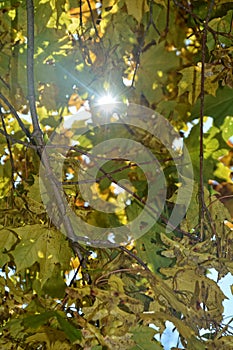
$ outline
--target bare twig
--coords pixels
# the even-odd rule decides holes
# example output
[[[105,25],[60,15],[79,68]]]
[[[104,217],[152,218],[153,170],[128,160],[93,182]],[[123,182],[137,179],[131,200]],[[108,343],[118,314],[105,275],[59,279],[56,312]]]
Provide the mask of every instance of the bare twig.
[[[180,2],[176,0],[173,0],[174,4],[178,7],[182,9],[192,17],[196,24],[198,22],[205,25],[206,29],[214,35],[214,38],[216,35],[220,35],[228,38],[232,40],[233,36],[230,34],[232,29],[232,20],[229,28],[230,28],[228,32],[224,32],[216,30],[210,27],[206,21],[207,20],[204,20],[192,11],[192,9],[185,6]],[[213,9],[213,6],[212,7]],[[209,23],[209,20],[208,21]]]
[[[167,0],[167,8],[166,21],[165,36],[166,36],[169,30],[169,26],[170,14],[170,0]]]
[[[173,0],[173,1],[175,5],[183,10],[190,15],[191,15],[191,17],[197,20],[202,23],[203,21],[198,15],[192,12],[191,8],[186,7],[183,3],[176,0]]]
[[[94,16],[92,8],[90,2],[90,0],[87,0],[87,5],[88,3],[89,10],[91,14],[92,23],[97,37],[100,38],[99,35],[96,25]]]
[[[224,199],[231,199],[233,198],[233,194],[229,195],[223,195],[225,196],[218,195],[216,196],[217,198],[210,202],[208,206],[208,208],[214,204],[215,202],[220,201],[222,202]]]
[[[6,82],[5,81],[0,75],[0,81],[8,88],[6,89],[10,89],[10,87],[8,83]]]
[[[120,246],[119,249],[125,253],[130,256],[138,262],[138,264],[142,266],[146,271],[150,271],[150,270],[147,265],[148,264],[146,264],[135,254],[130,250],[129,250],[123,246]]]
[[[80,16],[79,15],[80,23],[80,27],[83,28],[83,24],[82,11],[82,0],[79,0],[79,4]]]
[[[31,138],[31,135],[29,131],[25,126],[17,112],[12,105],[5,96],[0,93],[0,98],[5,104],[9,109],[11,113],[16,119],[20,127],[25,134],[28,138]]]
[[[135,163],[130,162],[130,163],[117,169],[108,172],[108,173],[98,177],[99,178],[94,178],[82,180],[74,181],[65,181],[59,182],[63,185],[77,185],[91,183],[97,183],[104,179],[109,175],[117,174],[125,170],[137,167],[137,166],[153,164],[155,163],[155,160],[151,160],[153,161],[147,161],[143,162]],[[120,160],[121,162],[125,160],[115,159],[110,159],[109,160],[118,161]],[[167,160],[163,160],[164,162],[168,160],[174,160],[171,158],[167,159]],[[122,188],[121,184],[118,184],[118,186]],[[106,160],[106,158],[102,158],[105,160]],[[98,159],[100,158],[99,156]]]
[[[101,284],[99,283],[107,281],[108,277],[112,275],[120,273],[121,275],[121,273],[134,272],[134,273],[136,272],[140,272],[141,270],[142,269],[126,268],[121,268],[123,269],[119,269],[111,271],[102,275],[95,280],[94,283],[96,285]]]
[[[7,134],[3,131],[5,130],[0,129],[0,134],[4,135],[2,136],[7,136],[8,138],[11,142],[11,144],[19,144],[25,146],[27,148],[31,148],[35,150],[37,150],[38,147],[35,145],[31,143],[20,140],[13,137],[11,136],[13,135]]]

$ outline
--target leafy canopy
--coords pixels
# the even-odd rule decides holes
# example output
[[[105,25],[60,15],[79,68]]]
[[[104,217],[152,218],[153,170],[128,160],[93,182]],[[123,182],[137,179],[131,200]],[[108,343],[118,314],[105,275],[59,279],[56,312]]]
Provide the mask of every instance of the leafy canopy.
[[[64,0],[2,0],[0,4],[0,115],[1,119],[0,136],[1,161],[0,166],[0,260],[1,264],[0,295],[1,349],[88,349],[92,350],[119,349],[164,349],[159,337],[166,328],[166,321],[171,321],[178,332],[180,345],[187,349],[232,349],[232,323],[224,319],[223,303],[225,296],[217,283],[209,278],[209,268],[215,268],[220,279],[228,273],[233,274],[232,223],[233,210],[232,157],[233,84],[232,71],[233,64],[232,27],[233,3],[229,1],[121,0],[84,1]],[[165,227],[175,204],[182,214],[186,195],[178,197],[179,189],[188,179],[181,183],[175,166],[184,167],[182,147],[176,149],[177,159],[171,156],[164,144],[147,132],[137,127],[125,128],[109,123],[108,128],[95,128],[89,123],[89,132],[82,134],[86,121],[82,119],[75,124],[75,133],[63,128],[59,143],[71,139],[75,142],[63,160],[59,152],[50,154],[52,159],[64,162],[62,183],[64,196],[60,198],[53,179],[49,179],[53,193],[48,200],[61,226],[65,227],[67,238],[51,222],[41,198],[39,175],[42,148],[63,119],[82,109],[88,114],[98,100],[108,93],[123,103],[136,103],[162,114],[175,130],[183,136],[192,161],[195,183],[190,204],[185,216],[179,226],[168,233]],[[158,160],[166,181],[166,200],[159,218],[144,236],[121,247],[96,248],[74,242],[69,225],[61,214],[64,197],[75,214],[88,224],[108,228],[126,225],[139,215],[143,208],[148,194],[147,179],[139,164],[125,159],[107,159],[97,174],[98,181],[90,183],[89,190],[93,199],[99,198],[115,207],[114,212],[108,215],[93,208],[83,199],[78,180],[81,169],[87,173],[98,163],[91,156],[92,149],[104,139],[126,138],[144,145]],[[150,179],[159,194],[162,187],[159,177]],[[126,179],[131,187],[121,185],[121,191],[116,192],[116,184]],[[161,207],[160,194],[151,208]],[[160,134],[165,134],[164,128],[158,124]],[[154,120],[147,121],[153,129]],[[203,133],[203,124],[209,129]],[[74,232],[79,237],[83,232]]]

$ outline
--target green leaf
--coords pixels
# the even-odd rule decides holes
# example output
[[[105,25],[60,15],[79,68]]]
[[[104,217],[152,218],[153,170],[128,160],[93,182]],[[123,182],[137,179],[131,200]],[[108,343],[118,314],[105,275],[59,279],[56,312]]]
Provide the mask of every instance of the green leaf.
[[[230,116],[226,116],[222,125],[221,125],[222,137],[223,138],[225,142],[227,142],[229,138],[233,135],[233,114]],[[233,91],[232,92],[233,94]]]
[[[129,349],[132,350],[136,350],[140,349],[147,350],[159,350],[163,349],[163,347],[159,342],[154,339],[153,338],[156,332],[155,330],[147,326],[139,326],[132,330],[133,336],[133,340],[135,341],[136,345]]]
[[[61,269],[60,264],[55,264],[54,268],[51,272],[51,276],[47,279],[43,285],[43,288],[42,288],[45,293],[54,298],[63,298],[65,295],[65,290],[67,286],[62,275],[61,274]]]
[[[4,266],[10,259],[10,258],[7,253],[13,246],[17,241],[18,239],[16,233],[14,233],[14,231],[6,229],[1,229],[0,232],[0,266]],[[13,215],[14,215],[14,211],[12,209],[12,214],[11,214],[11,210],[9,214]],[[2,214],[6,214],[7,212],[8,211],[4,212],[3,210]],[[0,212],[1,214],[1,210]]]
[[[62,330],[63,330],[69,340],[72,342],[76,341],[81,339],[81,330],[77,329],[70,323],[58,313],[55,311],[46,311],[46,312],[36,315],[26,317],[23,321],[25,326],[28,328],[33,328],[37,329],[42,326],[46,324],[51,318],[56,317]]]
[[[145,262],[148,264],[148,265],[153,271],[158,273],[160,268],[162,267],[169,266],[173,261],[172,259],[162,256],[161,253],[164,249],[165,247],[162,243],[159,233],[164,231],[166,229],[160,225],[156,223],[151,230],[147,232],[144,236],[138,239],[135,243],[135,245],[137,249],[137,253],[140,258]]]
[[[45,31],[51,15],[52,15],[52,9],[49,3],[49,2],[41,4],[40,4],[36,7],[35,18],[35,27],[36,35],[35,37],[36,41],[35,41],[37,49],[39,46],[40,34],[45,32],[43,31]],[[44,42],[45,38],[45,36],[43,40]]]
[[[7,329],[12,337],[16,339],[18,339],[23,336],[24,330],[22,319],[15,319],[17,318],[9,320],[8,320],[7,324],[1,328],[0,329],[1,333],[3,331],[1,330]],[[3,349],[5,350],[5,348]]]
[[[164,92],[162,86],[167,76],[166,73],[173,69],[177,69],[179,65],[179,59],[174,52],[168,52],[163,42],[161,42],[156,45],[151,47],[147,50],[141,55],[141,59],[138,71],[138,80],[136,84],[136,91],[142,93],[147,99],[150,104],[157,103],[164,98]]]
[[[43,285],[48,278],[50,278],[55,267],[58,263],[62,268],[66,269],[69,265],[71,254],[68,243],[64,235],[54,229],[50,229],[42,225],[37,224],[35,225],[28,225],[15,229],[16,233],[22,238],[20,242],[12,253],[14,257],[16,265],[18,271],[22,270],[31,266],[36,262],[38,262],[40,266],[40,272],[41,284]]]
[[[10,176],[6,176],[6,172],[5,165],[0,164],[0,179],[1,177],[0,186],[0,199],[5,197],[10,190],[11,186]]]
[[[215,31],[225,33],[227,33],[231,31],[231,19],[233,14],[233,10],[231,10],[227,12],[226,16],[214,18],[209,22],[209,26]],[[224,35],[218,35],[218,39],[220,43],[225,45],[223,46],[232,46],[232,39]],[[214,33],[209,33],[207,39],[208,37],[207,43],[209,50],[213,50],[216,44],[215,40]],[[212,38],[210,36],[211,34]]]
[[[57,313],[56,316],[59,323],[62,329],[65,333],[68,338],[71,342],[75,342],[77,340],[81,340],[82,336],[81,330],[75,327],[69,322]]]
[[[47,311],[38,315],[29,316],[25,318],[24,319],[23,321],[25,326],[28,328],[34,328],[36,329],[40,327],[46,323],[51,318],[56,316],[56,312],[54,311]]]
[[[25,343],[29,345],[27,346],[30,348],[35,348],[36,344],[39,346],[42,344],[46,346],[46,349],[66,350],[70,350],[70,343],[69,345],[67,341],[66,343],[66,338],[64,332],[57,329],[53,328],[52,329],[46,326],[43,326],[43,331],[37,331],[36,329],[36,333],[26,337]]]
[[[218,127],[222,125],[225,117],[228,116],[232,116],[233,114],[233,89],[232,89],[228,87],[223,87],[225,88],[220,88],[217,90],[216,97],[212,96],[206,96],[204,102],[205,102],[204,107],[204,115],[206,116],[210,116],[214,118],[214,124]],[[191,115],[192,119],[197,118],[199,118],[200,114],[200,101],[198,101],[195,105],[192,111]]]
[[[205,165],[203,169],[203,175],[205,183],[207,185],[208,179],[212,178],[212,175],[215,167],[216,161],[214,158],[215,153],[218,149],[219,145],[219,137],[221,140],[221,134],[220,136],[219,131],[217,128],[213,129],[209,131],[209,134],[204,135],[204,149]],[[200,175],[200,158],[199,156],[200,152],[199,148],[200,138],[200,127],[199,123],[193,126],[191,131],[188,137],[185,141],[185,144],[187,148],[192,161],[195,179],[198,180]]]

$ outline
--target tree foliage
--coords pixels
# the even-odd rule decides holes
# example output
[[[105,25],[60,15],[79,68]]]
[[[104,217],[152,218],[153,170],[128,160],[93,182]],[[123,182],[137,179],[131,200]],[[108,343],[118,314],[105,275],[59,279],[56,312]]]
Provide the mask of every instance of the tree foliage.
[[[0,263],[2,272],[0,278],[0,314],[1,328],[0,349],[88,349],[92,350],[117,349],[164,349],[159,337],[166,328],[166,321],[171,321],[179,333],[180,345],[173,349],[232,349],[232,322],[224,319],[223,303],[225,296],[217,283],[209,278],[209,268],[215,268],[220,278],[233,273],[233,224],[233,185],[232,180],[233,148],[233,80],[232,35],[233,2],[223,0],[199,1],[173,0],[81,0],[5,0],[0,2],[0,115],[1,119],[0,138],[1,161],[0,166]],[[93,128],[89,123],[89,132],[82,134],[86,122],[79,119],[72,134],[64,126],[59,135],[60,145],[72,138],[75,142],[64,157],[61,150],[49,153],[50,158],[64,162],[62,182],[65,197],[59,195],[54,178],[49,176],[48,200],[67,236],[51,221],[41,198],[39,172],[44,146],[56,129],[67,116],[82,109],[92,112],[96,103],[104,94],[111,94],[125,105],[132,103],[147,107],[163,116],[183,138],[191,158],[194,172],[194,187],[190,204],[182,221],[168,233],[166,226],[175,204],[183,212],[186,194],[178,196],[179,189],[189,180],[180,181],[177,168],[186,166],[182,160],[182,147],[176,148],[174,157],[160,140],[139,127],[125,128],[113,123],[106,128]],[[84,233],[75,231],[63,211],[64,198],[77,216],[89,225],[108,228],[126,225],[141,213],[148,194],[147,179],[139,164],[125,159],[112,159],[106,159],[89,189],[94,201],[97,196],[117,209],[110,215],[96,210],[83,199],[78,180],[81,172],[87,173],[96,166],[98,159],[91,158],[91,151],[101,140],[111,140],[117,137],[126,138],[144,145],[159,161],[161,170],[166,179],[166,201],[161,204],[161,188],[160,177],[149,179],[159,194],[151,207],[153,216],[162,205],[161,215],[143,236],[126,244],[98,247],[95,243],[78,240]],[[165,135],[166,124],[157,124],[158,134]],[[145,121],[150,129],[156,125],[152,118]],[[49,173],[46,156],[42,162]],[[123,179],[130,181],[130,187],[124,186]],[[125,190],[116,193],[116,184]],[[210,127],[204,132],[205,123]]]

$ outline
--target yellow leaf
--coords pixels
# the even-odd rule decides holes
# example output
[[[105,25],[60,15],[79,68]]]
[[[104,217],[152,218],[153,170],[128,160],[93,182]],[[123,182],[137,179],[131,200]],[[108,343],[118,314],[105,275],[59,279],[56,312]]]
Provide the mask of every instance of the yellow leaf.
[[[188,92],[188,100],[191,105],[195,104],[200,94],[201,90],[201,67],[199,66],[192,66],[183,69],[179,72],[182,74],[182,78],[179,83],[178,85],[179,89],[179,96],[187,92]],[[207,93],[215,96],[216,91],[218,87],[218,82],[213,80],[215,80],[216,76],[214,75],[209,73],[210,74],[205,77],[205,90]]]
[[[212,180],[208,180],[209,184],[212,186],[215,191],[219,192],[219,194],[215,196],[224,204],[224,205],[228,210],[232,218],[233,218],[233,183],[227,182],[217,183],[219,182]]]
[[[218,160],[224,164],[226,166],[230,168],[233,166],[233,150],[231,150],[228,152],[229,153],[225,155],[218,158]]]
[[[79,257],[74,257],[76,258],[71,258],[71,260],[70,264],[72,268],[72,269],[76,269],[80,266],[80,262],[78,258]]]
[[[146,1],[147,0],[136,0],[134,1],[130,0],[126,0],[126,3],[128,14],[131,15],[140,23],[144,14],[145,13],[149,11],[149,7]]]
[[[110,287],[111,290],[116,291],[123,293],[124,293],[124,284],[121,278],[118,277],[114,275],[111,275],[109,279],[109,283]]]
[[[201,71],[199,67],[188,67],[183,69],[182,68],[181,75],[182,73],[182,78],[178,85],[179,87],[179,96],[186,92],[188,92],[188,100],[191,105],[195,103],[200,94],[201,89],[200,84],[200,71]]]
[[[233,336],[223,336],[222,338],[216,339],[212,341],[208,341],[207,344],[206,350],[218,349],[231,350],[232,348],[233,340]]]
[[[71,107],[75,107],[76,109],[76,111],[78,111],[84,103],[84,102],[81,98],[77,93],[73,93],[70,97],[69,101],[68,102],[68,106]]]

